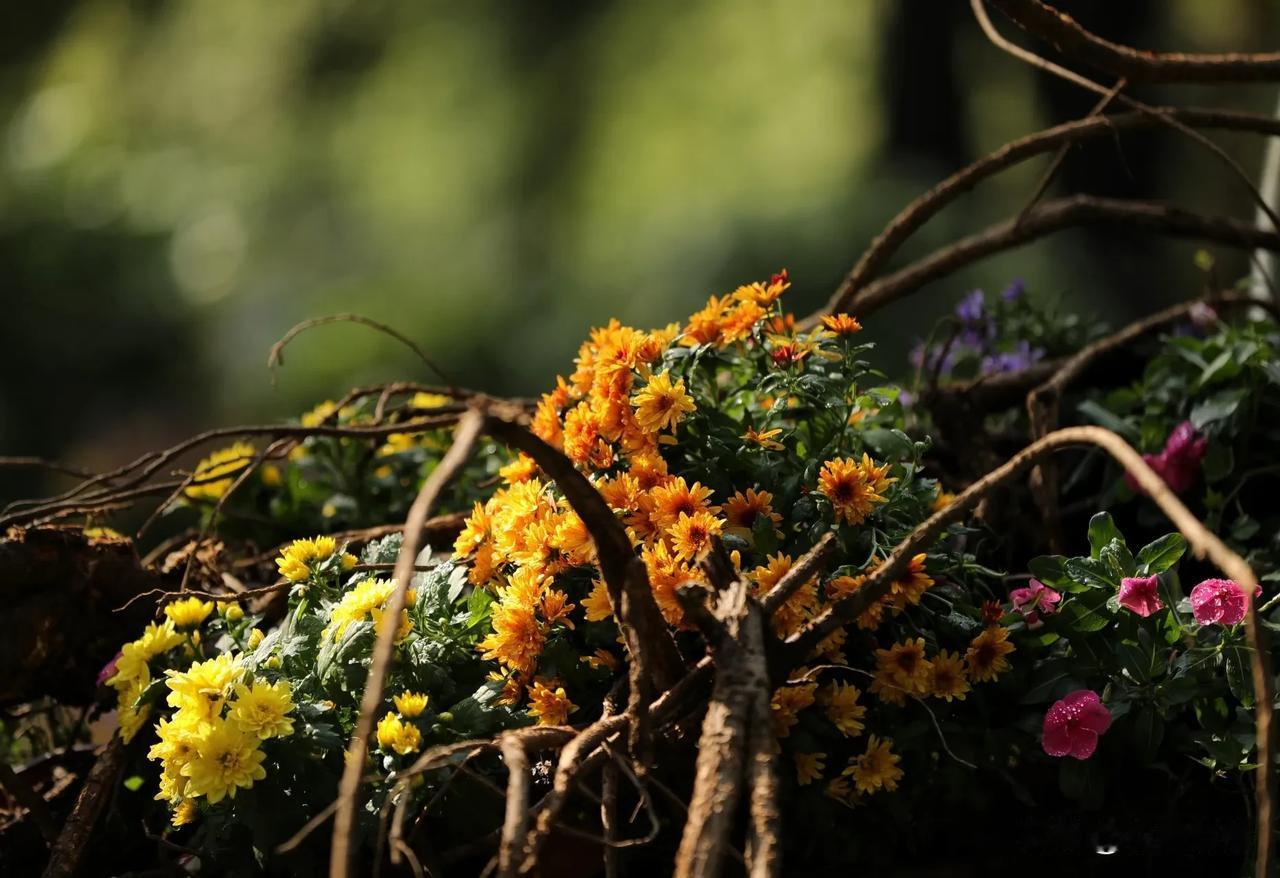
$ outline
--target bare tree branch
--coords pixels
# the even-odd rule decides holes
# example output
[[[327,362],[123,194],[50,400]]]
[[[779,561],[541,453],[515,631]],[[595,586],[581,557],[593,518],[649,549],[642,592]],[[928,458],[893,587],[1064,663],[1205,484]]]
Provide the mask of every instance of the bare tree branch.
[[[1280,52],[1207,54],[1197,53],[1161,53],[1139,50],[1107,40],[1088,31],[1068,15],[1038,0],[988,0],[991,4],[1029,33],[1051,43],[1066,56],[1116,77],[1122,77],[1135,82],[1177,82],[1222,83],[1258,81],[1280,81]]]

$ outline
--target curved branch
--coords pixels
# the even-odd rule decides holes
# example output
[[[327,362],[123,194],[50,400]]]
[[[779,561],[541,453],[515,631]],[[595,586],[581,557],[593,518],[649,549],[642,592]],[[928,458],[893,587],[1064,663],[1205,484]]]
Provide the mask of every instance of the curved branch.
[[[1155,203],[1077,195],[1042,203],[1024,215],[996,224],[977,234],[964,238],[893,274],[865,286],[838,309],[865,316],[933,281],[949,275],[963,267],[998,252],[1013,249],[1057,231],[1081,225],[1114,225],[1140,228],[1173,237],[1197,239],[1250,250],[1260,248],[1280,252],[1280,232],[1266,230],[1230,218],[1206,216]]]
[[[596,545],[600,569],[634,663],[653,677],[644,681],[646,687],[653,683],[659,692],[673,685],[683,674],[684,663],[653,596],[643,562],[638,558],[628,536],[616,516],[596,489],[565,455],[536,436],[519,422],[527,417],[522,409],[495,405],[488,410],[485,420],[485,431],[502,442],[527,454],[555,482],[589,531]],[[632,699],[639,697],[633,685]]]
[[[283,364],[283,350],[294,338],[312,328],[323,325],[339,322],[350,322],[367,326],[396,340],[411,350],[436,376],[452,387],[453,382],[426,354],[419,345],[392,327],[362,315],[353,313],[343,313],[305,320],[293,326],[271,348],[268,355],[267,365],[272,374],[272,380],[275,381],[277,368]],[[475,394],[466,391],[463,395],[470,396]],[[450,395],[456,395],[451,390]]]
[[[1116,92],[1115,98],[1123,105],[1149,115],[1206,149],[1224,164],[1249,192],[1259,210],[1265,213],[1274,228],[1280,228],[1280,219],[1244,169],[1215,142],[1172,117],[1163,110]],[[983,0],[970,0],[970,5],[976,19],[987,38],[998,48],[1025,63],[1100,95],[1112,95],[1112,90],[1076,72],[1046,59],[1011,42],[996,29],[986,11]]]
[[[927,549],[949,525],[959,521],[991,492],[1027,471],[1030,467],[1057,449],[1077,445],[1097,445],[1113,457],[1137,482],[1184,537],[1196,557],[1208,559],[1241,587],[1247,597],[1245,628],[1251,655],[1251,667],[1256,705],[1256,735],[1259,765],[1268,769],[1256,771],[1256,877],[1269,876],[1272,844],[1275,773],[1272,769],[1276,745],[1273,721],[1274,687],[1270,666],[1270,654],[1255,607],[1254,593],[1259,581],[1248,563],[1205,527],[1186,507],[1132,447],[1117,434],[1099,427],[1088,426],[1060,429],[1039,439],[958,495],[952,504],[929,517],[895,548],[854,594],[840,601],[784,643],[784,653],[778,668],[793,668],[826,637],[857,618],[863,611],[889,593],[892,583],[903,574],[912,556]]]
[[[409,586],[412,578],[424,525],[436,501],[447,484],[464,466],[478,441],[485,423],[485,416],[478,409],[469,409],[459,420],[453,444],[425,481],[409,511],[404,529],[404,538],[395,566],[395,587],[387,600],[383,617],[378,627],[369,672],[364,685],[360,712],[349,743],[340,784],[331,851],[330,878],[345,878],[349,874],[351,838],[355,823],[356,801],[362,781],[369,738],[373,730],[375,713],[382,702],[384,684]]]
[[[832,296],[823,313],[850,311],[850,299],[882,268],[905,241],[933,217],[981,182],[1025,160],[1061,147],[1119,131],[1153,127],[1161,123],[1160,118],[1149,113],[1134,111],[1104,116],[1094,115],[1052,127],[1007,143],[955,173],[915,199],[898,213],[872,242]],[[1190,108],[1180,109],[1160,108],[1165,115],[1189,127],[1255,132],[1280,137],[1280,119],[1258,114]]]
[[[1223,294],[1177,304],[1135,322],[1110,335],[1093,342],[1059,365],[1053,374],[1027,394],[1025,402],[1032,440],[1045,436],[1059,425],[1061,397],[1066,388],[1099,359],[1126,346],[1144,336],[1187,319],[1197,306],[1222,307],[1252,306],[1265,308],[1280,321],[1280,307],[1268,300],[1260,301],[1244,294]],[[1030,481],[1032,493],[1044,516],[1052,550],[1058,552],[1062,550],[1058,506],[1058,468],[1051,458],[1035,466],[1031,472]]]
[[[1162,53],[1143,51],[1107,40],[1088,31],[1068,15],[1038,0],[987,0],[995,7],[1027,32],[1051,43],[1066,56],[1112,75],[1133,81],[1219,83],[1259,81],[1280,81],[1280,53],[1274,52],[1253,54],[1243,53],[1208,54],[1198,53]]]

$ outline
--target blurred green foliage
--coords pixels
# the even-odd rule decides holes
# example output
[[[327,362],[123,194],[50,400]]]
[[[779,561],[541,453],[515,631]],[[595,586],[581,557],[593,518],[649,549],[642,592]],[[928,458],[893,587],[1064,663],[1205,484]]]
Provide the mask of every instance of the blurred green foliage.
[[[389,322],[419,341],[459,381],[499,392],[534,393],[565,368],[585,330],[614,316],[643,327],[682,318],[709,294],[789,266],[797,311],[820,304],[874,232],[904,203],[960,164],[1014,136],[1086,111],[1093,98],[1050,84],[987,45],[964,9],[921,0],[495,3],[210,0],[184,3],[57,0],[10,9],[0,70],[0,256],[7,318],[0,330],[0,453],[72,458],[91,466],[111,465],[203,426],[284,417],[362,381],[422,377],[420,365],[384,338],[349,325],[322,329],[294,346],[277,388],[263,368],[267,346],[299,319],[350,310]],[[880,365],[891,367],[966,284],[997,288],[1017,274],[1045,293],[1087,296],[1123,317],[1196,289],[1194,272],[1155,265],[1152,255],[1173,252],[1188,267],[1190,247],[1078,233],[1007,256],[937,286],[913,305],[876,315],[868,335],[889,344]],[[1064,188],[1089,180],[1109,194],[1159,195],[1249,217],[1248,192],[1230,186],[1191,146],[1141,136],[1092,146],[1061,173]],[[1153,2],[1065,4],[1101,33],[1140,45],[1194,49],[1252,48],[1280,14],[1258,0]],[[1022,207],[1043,162],[1003,177],[929,226],[907,253],[919,253]],[[1231,91],[1236,104],[1266,111],[1274,97],[1264,86]],[[1221,138],[1250,168],[1258,165],[1257,140]],[[35,489],[37,481],[5,474],[0,496]]]

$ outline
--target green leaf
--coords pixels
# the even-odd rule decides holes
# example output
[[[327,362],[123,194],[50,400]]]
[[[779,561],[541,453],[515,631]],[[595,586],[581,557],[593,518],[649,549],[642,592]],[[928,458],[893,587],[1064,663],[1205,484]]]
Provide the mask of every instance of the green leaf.
[[[1089,558],[1069,558],[1066,563],[1066,571],[1071,580],[1090,588],[1099,588],[1114,592],[1119,586],[1119,578],[1114,575],[1102,561]]]
[[[878,428],[865,431],[862,435],[864,442],[882,458],[898,460],[913,458],[915,449],[914,443],[903,431]]]
[[[1070,663],[1064,660],[1055,660],[1046,664],[1037,670],[1037,681],[1019,701],[1023,704],[1049,703],[1080,687],[1073,675],[1073,669]]]
[[[1136,713],[1134,717],[1134,735],[1138,753],[1142,762],[1149,764],[1155,760],[1164,734],[1164,722],[1155,710],[1149,706],[1142,706]]]
[[[1187,545],[1185,538],[1180,533],[1171,533],[1159,538],[1140,549],[1136,557],[1139,575],[1146,575],[1163,573],[1177,563],[1186,551]]]
[[[1123,543],[1123,538],[1109,513],[1105,512],[1098,512],[1090,519],[1088,527],[1088,535],[1091,551],[1091,557],[1095,559],[1099,558],[1102,550],[1113,540],[1117,540]]]
[[[1202,461],[1202,472],[1207,483],[1215,483],[1231,475],[1234,471],[1234,453],[1230,445],[1223,442],[1211,442]]]
[[[1104,610],[1108,595],[1100,592],[1078,595],[1062,603],[1059,615],[1063,623],[1073,632],[1089,633],[1101,630],[1111,622],[1112,616]]]
[[[1032,575],[1046,585],[1057,587],[1062,583],[1069,581],[1065,566],[1066,558],[1058,555],[1034,557],[1028,564],[1028,569]]]
[[[1078,405],[1077,409],[1082,416],[1096,424],[1107,428],[1123,436],[1131,442],[1136,442],[1140,438],[1137,429],[1129,423],[1093,400],[1085,400]]]
[[[1136,572],[1137,566],[1133,556],[1124,542],[1118,539],[1114,539],[1101,550],[1100,559],[1118,580],[1131,576]]]
[[[1228,418],[1233,415],[1248,392],[1248,388],[1234,387],[1218,393],[1196,405],[1191,411],[1189,418],[1193,425],[1199,430],[1204,428],[1207,424]]]
[[[1247,709],[1252,709],[1255,704],[1248,650],[1246,646],[1233,646],[1226,649],[1226,674],[1228,686],[1231,692],[1241,703]]]

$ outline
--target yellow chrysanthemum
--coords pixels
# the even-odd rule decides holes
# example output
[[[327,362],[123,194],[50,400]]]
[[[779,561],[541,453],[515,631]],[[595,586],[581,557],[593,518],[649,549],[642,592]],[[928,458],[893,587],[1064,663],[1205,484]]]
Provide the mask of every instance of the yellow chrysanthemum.
[[[537,719],[538,725],[564,725],[569,714],[578,709],[569,699],[564,688],[553,683],[549,685],[538,679],[529,690],[530,707],[527,713]]]
[[[194,799],[182,799],[174,808],[171,818],[171,822],[174,827],[180,827],[194,822],[197,818],[199,813],[197,804]]]
[[[696,410],[693,400],[687,393],[683,379],[678,379],[673,385],[668,371],[652,375],[645,387],[634,396],[632,401],[635,408],[635,419],[641,429],[649,433],[655,433],[665,429],[674,429],[685,414]]]
[[[396,713],[388,712],[379,722],[377,728],[377,739],[380,747],[384,750],[393,751],[402,756],[417,752],[421,746],[421,734],[417,727],[411,723],[404,723]]]
[[[678,519],[670,528],[668,532],[673,553],[678,560],[691,561],[698,557],[710,544],[712,537],[721,534],[724,522],[707,512],[699,511],[690,516],[682,512]]]
[[[219,716],[222,707],[235,684],[239,681],[243,671],[238,660],[228,653],[223,653],[212,659],[194,664],[185,671],[170,670],[166,672],[167,678],[166,685],[171,690],[166,698],[168,704],[204,720],[214,720]]]
[[[750,535],[759,520],[769,520],[774,533],[781,535],[782,516],[774,511],[771,505],[774,496],[769,492],[749,489],[744,493],[740,491],[731,496],[724,505],[724,515],[728,531],[746,537]]]
[[[838,335],[849,335],[860,332],[863,328],[857,318],[845,313],[826,315],[821,318],[823,325],[830,331]]]
[[[875,653],[877,665],[876,678],[911,694],[927,694],[931,667],[925,655],[925,646],[923,638],[914,638],[893,645],[888,649],[877,649]]]
[[[167,619],[160,623],[151,623],[145,628],[142,636],[122,647],[120,656],[116,659],[115,672],[106,682],[115,688],[120,689],[128,686],[136,681],[149,682],[150,675],[148,662],[153,658],[170,650],[184,642],[184,638],[176,629],[172,621]]]
[[[613,611],[607,588],[603,580],[597,579],[593,581],[591,592],[582,601],[582,606],[585,611],[586,620],[594,622],[602,621],[612,617]]]
[[[226,797],[234,798],[238,789],[251,787],[267,775],[262,765],[265,755],[258,747],[259,739],[229,721],[215,720],[204,727],[203,734],[196,739],[196,755],[181,769],[188,782],[186,792],[191,796],[205,796],[211,804],[216,804]]]
[[[964,659],[956,653],[942,650],[932,659],[928,691],[930,695],[944,699],[949,702],[955,699],[963,701],[970,688],[966,675]]]
[[[1016,650],[1014,644],[1008,642],[1009,629],[999,626],[993,626],[987,628],[973,640],[966,653],[969,676],[973,681],[984,682],[993,680],[1012,666],[1005,657]]]
[[[404,692],[394,696],[393,701],[400,715],[406,718],[415,718],[422,714],[428,705],[429,698],[427,694],[412,692]]]
[[[203,601],[195,597],[190,597],[185,599],[172,602],[165,606],[164,611],[165,616],[179,629],[193,628],[198,626],[212,613],[214,606],[212,602]]]
[[[872,734],[868,739],[866,752],[851,761],[849,765],[841,774],[852,777],[858,793],[868,794],[883,789],[890,792],[897,789],[898,782],[903,776],[902,770],[897,767],[901,758],[891,751],[892,739],[882,739]]]
[[[318,564],[322,563],[334,556],[338,549],[336,538],[329,536],[320,536],[313,539],[301,539],[293,541],[281,554],[276,563],[282,577],[291,582],[299,582],[307,579]],[[341,560],[343,569],[350,569],[355,566],[357,559],[352,555],[344,553]]]
[[[331,611],[329,624],[324,631],[324,636],[339,639],[350,625],[374,616],[375,611],[380,611],[396,586],[395,580],[369,579],[362,581],[344,595]],[[415,599],[412,588],[406,596],[406,603],[412,604]]]
[[[863,720],[867,708],[859,703],[861,691],[853,685],[835,681],[821,688],[817,699],[823,706],[828,718],[845,737],[856,737],[864,730]]]
[[[151,704],[136,704],[144,689],[140,681],[135,680],[133,684],[119,691],[118,698],[117,718],[121,737],[126,744],[132,741],[145,724],[151,713]]]
[[[831,501],[837,519],[856,526],[864,522],[874,509],[876,504],[885,502],[885,493],[896,478],[888,477],[889,464],[877,466],[865,452],[859,462],[848,458],[839,458],[827,461],[819,473],[819,491]]]
[[[228,719],[245,731],[262,739],[287,736],[293,733],[293,721],[288,715],[294,710],[289,683],[283,680],[270,684],[263,680],[257,680],[250,686],[239,684],[234,687],[235,697],[228,714]]]
[[[822,778],[825,765],[826,753],[820,752],[812,752],[808,753],[796,753],[793,758],[795,763],[798,785],[804,786]]]
[[[184,494],[187,498],[195,500],[215,501],[221,498],[230,487],[236,475],[246,467],[255,455],[255,449],[251,444],[238,442],[228,447],[216,451],[198,463],[193,474],[193,483],[184,490]]]
[[[780,739],[788,736],[792,727],[798,722],[798,712],[814,704],[817,684],[812,682],[802,684],[783,686],[774,691],[770,701],[771,719],[775,736]]]

